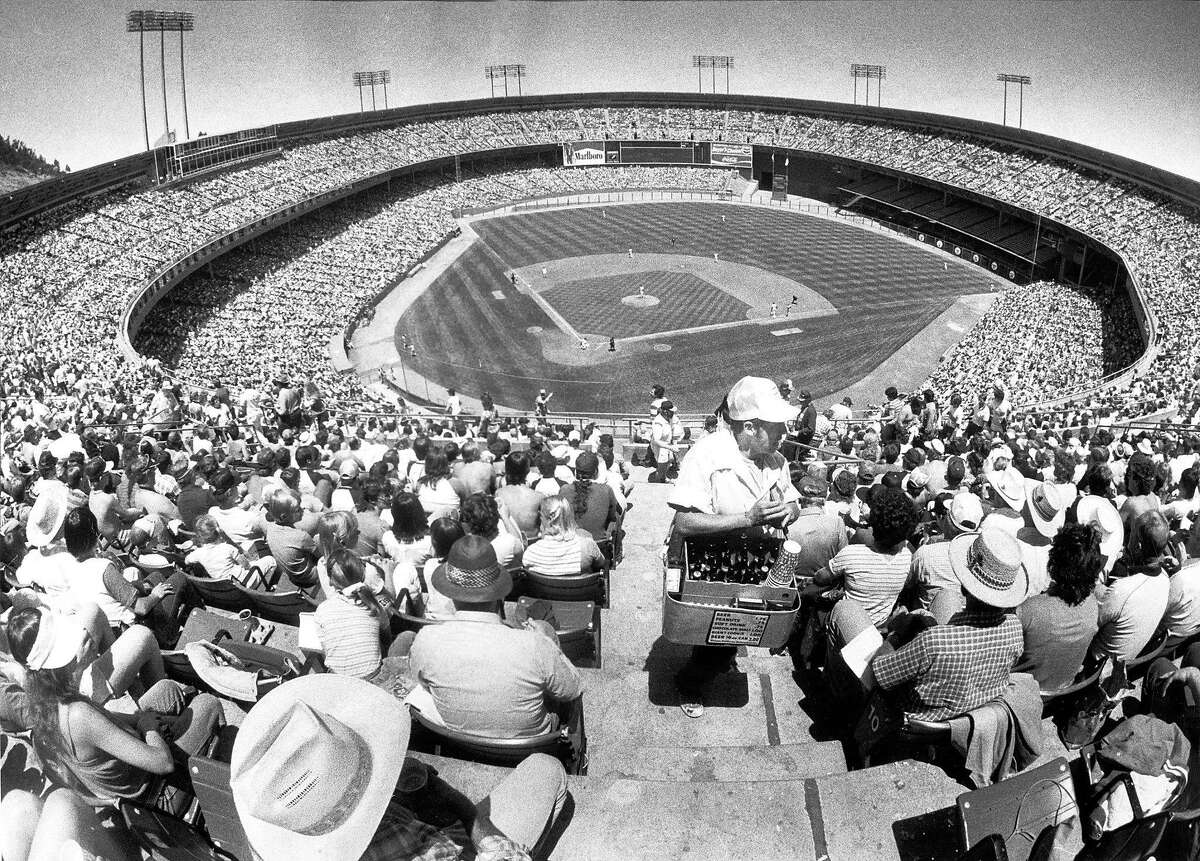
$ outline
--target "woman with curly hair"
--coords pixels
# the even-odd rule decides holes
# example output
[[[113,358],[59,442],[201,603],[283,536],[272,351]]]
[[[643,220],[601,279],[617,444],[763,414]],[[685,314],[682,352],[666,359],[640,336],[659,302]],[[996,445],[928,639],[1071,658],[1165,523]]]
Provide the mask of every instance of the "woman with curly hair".
[[[1100,549],[1099,533],[1091,524],[1069,524],[1062,527],[1053,539],[1049,554],[1048,568],[1051,584],[1045,593],[1029,597],[1016,610],[1024,632],[1024,651],[1014,670],[1033,674],[1043,691],[1055,691],[1070,685],[1082,667],[1089,647],[1097,631],[1098,606],[1093,593],[1105,561]]]
[[[842,586],[846,598],[858,602],[867,612],[873,624],[880,629],[886,623],[909,576],[912,554],[907,539],[917,525],[918,513],[912,499],[900,489],[877,486],[872,488],[868,520],[871,536],[869,543],[849,545],[837,553],[826,566],[814,575],[814,584],[824,587]]]
[[[594,453],[584,451],[577,456],[575,467],[575,481],[562,487],[558,495],[570,502],[577,526],[586,530],[597,542],[610,540],[619,525],[622,511],[609,485],[597,482],[599,470],[599,458]]]
[[[1158,510],[1162,503],[1156,494],[1157,476],[1155,465],[1149,457],[1138,451],[1129,459],[1125,474],[1125,488],[1127,496],[1119,509],[1128,536],[1132,536],[1131,525],[1144,512]]]

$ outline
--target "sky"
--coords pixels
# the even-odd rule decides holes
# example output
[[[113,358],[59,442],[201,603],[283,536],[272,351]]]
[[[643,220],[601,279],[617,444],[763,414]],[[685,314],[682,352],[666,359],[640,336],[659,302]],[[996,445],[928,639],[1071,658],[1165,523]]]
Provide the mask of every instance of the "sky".
[[[1025,128],[1096,146],[1200,180],[1200,2],[1185,0],[1098,3],[995,0],[712,2],[363,2],[172,0],[171,7],[196,14],[196,30],[185,41],[189,125],[192,136],[359,110],[351,75],[356,70],[391,69],[390,107],[488,96],[484,65],[526,63],[525,93],[535,94],[621,90],[697,91],[693,53],[734,56],[731,92],[851,102],[851,62],[886,65],[882,104],[889,106],[1000,122],[1003,105],[999,71],[1031,75],[1024,102]],[[124,17],[134,4],[95,0],[0,0],[0,133],[23,140],[45,157],[79,169],[144,148],[136,34],[124,33]],[[162,136],[164,124],[158,36],[149,35],[145,45],[147,111],[152,142]],[[167,108],[171,127],[183,138],[177,33],[166,39]],[[1010,92],[1010,121],[1015,122],[1016,93]]]

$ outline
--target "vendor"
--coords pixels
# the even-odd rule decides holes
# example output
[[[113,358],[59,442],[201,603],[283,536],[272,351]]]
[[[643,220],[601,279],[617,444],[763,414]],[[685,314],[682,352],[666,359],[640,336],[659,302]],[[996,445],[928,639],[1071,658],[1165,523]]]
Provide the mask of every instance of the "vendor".
[[[696,443],[683,459],[677,482],[667,502],[675,510],[674,527],[682,536],[749,531],[783,538],[785,528],[799,516],[799,493],[791,483],[787,461],[777,450],[788,423],[794,420],[799,410],[783,400],[775,383],[765,378],[744,377],[733,386],[715,413],[719,421],[717,430]],[[676,676],[682,709],[690,718],[703,715],[702,695],[704,686],[717,674],[729,668],[737,652],[733,646],[696,646],[687,664]]]

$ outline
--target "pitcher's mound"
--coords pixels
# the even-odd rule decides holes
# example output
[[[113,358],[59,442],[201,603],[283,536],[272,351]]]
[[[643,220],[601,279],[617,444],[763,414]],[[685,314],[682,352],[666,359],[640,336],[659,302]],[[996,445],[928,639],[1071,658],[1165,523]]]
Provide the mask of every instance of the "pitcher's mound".
[[[636,308],[650,308],[658,305],[660,301],[657,297],[648,294],[644,295],[634,295],[626,296],[621,299],[622,304]]]

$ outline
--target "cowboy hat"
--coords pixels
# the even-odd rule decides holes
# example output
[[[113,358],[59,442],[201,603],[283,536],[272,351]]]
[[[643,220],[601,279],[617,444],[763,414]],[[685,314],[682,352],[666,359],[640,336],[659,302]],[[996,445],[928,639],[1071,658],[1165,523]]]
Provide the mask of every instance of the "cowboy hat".
[[[26,540],[33,548],[44,548],[61,537],[65,518],[71,506],[67,503],[66,494],[53,489],[39,495],[30,512],[26,526]]]
[[[508,571],[500,566],[494,549],[489,541],[481,536],[471,534],[459,539],[452,545],[445,562],[437,567],[432,576],[432,584],[439,593],[452,600],[483,604],[504,599],[512,589],[512,578]]]
[[[1043,481],[1026,487],[1026,500],[1029,513],[1034,526],[1041,535],[1047,538],[1053,538],[1063,526],[1067,507],[1071,501],[1064,495],[1063,486]]]
[[[962,535],[950,540],[949,555],[952,569],[966,591],[978,600],[992,607],[1004,609],[1016,607],[1025,600],[1028,590],[1028,575],[1022,563],[1019,544],[1013,536],[1003,530],[985,526],[981,532]]]
[[[1013,509],[1019,511],[1025,503],[1025,480],[1018,470],[1010,466],[1002,471],[995,471],[987,474],[988,481],[1003,501]]]
[[[1125,538],[1124,527],[1121,517],[1114,505],[1106,498],[1093,495],[1079,497],[1076,507],[1076,518],[1078,523],[1094,525],[1100,534],[1100,550],[1107,558],[1105,570],[1110,572],[1123,551]]]
[[[234,743],[230,768],[230,783],[238,816],[254,853],[265,861],[359,858],[374,836],[403,767],[410,731],[410,718],[403,703],[387,691],[357,678],[321,673],[293,679],[268,693],[246,715]]]
[[[49,609],[41,608],[39,626],[32,646],[22,665],[32,670],[50,670],[66,667],[77,657],[88,634],[85,628],[73,617],[59,614]]]

